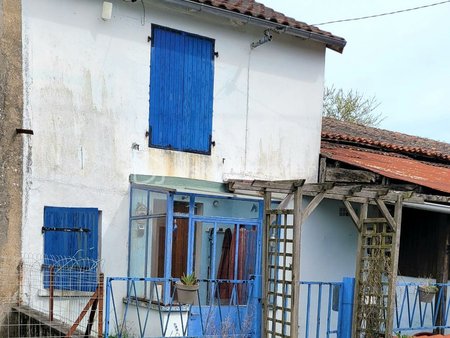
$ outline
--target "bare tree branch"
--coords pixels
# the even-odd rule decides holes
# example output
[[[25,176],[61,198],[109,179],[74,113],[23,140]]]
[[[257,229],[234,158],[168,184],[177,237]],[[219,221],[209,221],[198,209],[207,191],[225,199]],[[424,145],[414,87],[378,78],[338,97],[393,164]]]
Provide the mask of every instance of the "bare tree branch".
[[[355,90],[350,90],[346,92],[342,89],[337,89],[333,86],[329,87],[326,87],[324,93],[324,101],[323,116],[330,117],[340,120],[371,126],[377,126],[386,118],[380,113],[375,113],[374,110],[378,108],[380,105],[375,96],[373,97],[367,98],[362,94]]]

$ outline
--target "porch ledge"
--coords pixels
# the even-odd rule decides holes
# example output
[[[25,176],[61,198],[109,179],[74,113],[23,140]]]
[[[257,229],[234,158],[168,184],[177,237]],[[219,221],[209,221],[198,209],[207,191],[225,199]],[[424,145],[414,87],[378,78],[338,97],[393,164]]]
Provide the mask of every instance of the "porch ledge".
[[[123,297],[123,303],[126,304],[130,303],[129,304],[141,307],[149,308],[156,311],[165,312],[171,312],[176,311],[189,312],[191,306],[189,305],[177,304],[167,305],[159,304],[156,302],[150,302],[149,300],[145,299],[133,299],[125,297]]]

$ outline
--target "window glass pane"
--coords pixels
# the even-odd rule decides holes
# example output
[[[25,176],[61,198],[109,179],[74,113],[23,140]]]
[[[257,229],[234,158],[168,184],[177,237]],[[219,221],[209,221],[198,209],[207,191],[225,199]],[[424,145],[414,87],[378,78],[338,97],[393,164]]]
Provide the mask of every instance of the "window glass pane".
[[[230,199],[203,197],[196,197],[195,200],[196,204],[202,204],[203,208],[203,216],[212,216],[240,218],[258,218],[259,214],[259,201],[254,201],[240,200]]]
[[[129,269],[129,277],[142,277],[146,275],[146,249],[147,230],[148,220],[131,221],[130,246]],[[143,283],[136,283],[137,293],[137,297],[145,297],[144,288]]]
[[[165,236],[166,220],[165,216],[154,218],[134,220],[131,223],[129,269],[129,275],[132,277],[164,277]],[[139,298],[149,296],[145,292],[145,287],[144,283],[137,283],[136,285]]]
[[[166,217],[158,217],[150,220],[150,224],[151,224],[149,236],[148,261],[148,277],[156,277],[160,278],[164,277],[165,250],[166,226]]]
[[[166,214],[167,212],[167,194],[163,193],[153,192],[151,190],[150,194],[149,213],[150,215],[159,214]]]
[[[131,216],[139,216],[148,215],[148,197],[149,191],[133,188],[132,187],[131,202],[132,200],[131,212]]]

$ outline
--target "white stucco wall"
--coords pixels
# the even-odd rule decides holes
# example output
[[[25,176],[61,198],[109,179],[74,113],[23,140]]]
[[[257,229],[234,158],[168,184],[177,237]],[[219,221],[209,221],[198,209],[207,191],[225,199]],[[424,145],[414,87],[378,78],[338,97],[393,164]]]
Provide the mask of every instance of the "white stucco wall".
[[[113,16],[110,21],[100,20],[102,0],[23,0],[23,46],[25,98],[25,125],[35,131],[26,149],[23,249],[28,252],[42,252],[42,237],[40,230],[44,205],[97,207],[102,211],[103,255],[107,269],[113,260],[115,271],[125,272],[127,251],[125,240],[128,230],[128,174],[133,173],[174,176],[220,181],[227,177],[243,177],[276,179],[305,178],[312,182],[316,179],[319,148],[325,48],[319,44],[284,35],[275,35],[273,41],[251,51],[250,42],[260,39],[264,29],[247,25],[234,25],[228,20],[180,9],[168,11],[156,1],[146,2],[145,21],[141,3],[114,1]],[[213,139],[216,143],[210,156],[154,149],[147,146],[150,57],[150,45],[147,41],[153,23],[214,38],[219,57],[215,60]],[[140,150],[131,150],[132,143],[139,144]]]

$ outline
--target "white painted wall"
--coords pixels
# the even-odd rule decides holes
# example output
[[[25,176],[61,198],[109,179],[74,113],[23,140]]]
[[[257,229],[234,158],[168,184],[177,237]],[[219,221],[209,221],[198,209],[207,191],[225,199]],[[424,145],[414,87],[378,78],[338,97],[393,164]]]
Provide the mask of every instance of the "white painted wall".
[[[305,179],[311,182],[316,180],[320,138],[325,46],[285,35],[275,35],[274,40],[254,50],[250,50],[250,43],[262,37],[263,29],[246,24],[234,25],[228,20],[178,8],[170,10],[158,1],[145,1],[145,18],[142,4],[113,0],[113,15],[110,21],[101,20],[102,0],[23,0],[23,42],[25,127],[33,129],[34,135],[28,138],[24,152],[24,175],[23,252],[43,254],[43,236],[41,232],[44,206],[95,207],[102,211],[102,255],[105,274],[124,276],[127,272],[127,255],[129,191],[128,175],[133,173],[194,178],[221,182],[224,178]],[[147,136],[149,107],[150,45],[147,41],[153,23],[202,35],[215,39],[216,50],[220,55],[215,61],[213,136],[216,145],[209,156],[149,148]],[[132,143],[139,144],[140,150],[131,150]]]
[[[43,205],[97,207],[103,211],[103,248],[106,267],[114,260],[114,271],[126,272],[126,245],[122,239],[127,234],[128,200],[128,174],[133,173],[174,176],[221,181],[226,177],[244,177],[277,179],[304,178],[315,181],[320,138],[321,110],[325,49],[323,45],[283,35],[275,35],[274,41],[250,51],[250,43],[262,37],[263,29],[248,25],[234,26],[228,20],[190,12],[179,8],[169,11],[157,1],[146,2],[145,23],[141,4],[115,1],[111,21],[100,20],[102,0],[23,0],[23,42],[26,125],[35,131],[24,154],[27,159],[23,246],[25,251],[42,252],[41,230]],[[154,23],[214,38],[220,57],[215,60],[213,139],[216,143],[210,156],[154,149],[147,147],[150,53],[150,45],[147,41]],[[134,141],[141,146],[139,151],[130,149]]]

